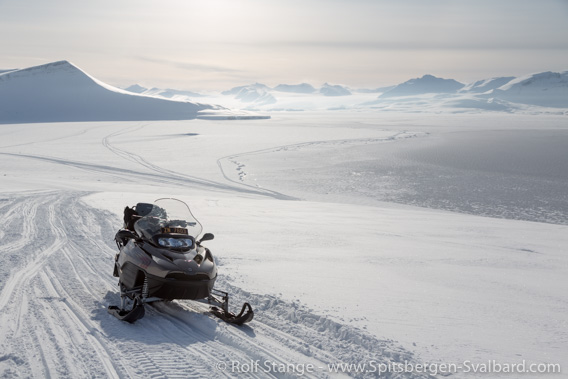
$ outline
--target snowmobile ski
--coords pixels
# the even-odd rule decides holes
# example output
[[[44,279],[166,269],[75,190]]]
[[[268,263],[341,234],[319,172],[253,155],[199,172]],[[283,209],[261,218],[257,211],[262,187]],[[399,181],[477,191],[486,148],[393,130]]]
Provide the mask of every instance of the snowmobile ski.
[[[142,303],[138,305],[130,310],[121,309],[117,306],[109,306],[107,310],[112,315],[119,319],[119,320],[124,321],[129,323],[133,323],[139,319],[145,316],[145,309]]]
[[[236,325],[240,326],[251,321],[254,317],[254,313],[249,303],[244,303],[240,313],[237,315],[231,312],[227,312],[220,308],[215,306],[211,307],[211,312],[216,316],[226,322]]]
[[[210,309],[213,314],[224,321],[233,324],[240,326],[253,320],[254,313],[250,304],[248,303],[244,303],[239,314],[235,314],[229,311],[229,296],[228,292],[213,289],[208,299],[208,303],[212,305]]]

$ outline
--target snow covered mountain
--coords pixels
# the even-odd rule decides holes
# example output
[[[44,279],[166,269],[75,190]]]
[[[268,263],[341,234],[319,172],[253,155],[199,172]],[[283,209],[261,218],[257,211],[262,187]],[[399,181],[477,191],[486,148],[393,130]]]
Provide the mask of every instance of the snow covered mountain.
[[[222,92],[222,95],[231,96],[240,101],[246,103],[252,103],[256,106],[259,106],[273,104],[277,102],[276,98],[270,94],[271,88],[263,84],[259,83],[254,84],[235,87],[230,90]]]
[[[162,99],[134,94],[106,84],[92,77],[68,61],[59,61],[47,64],[0,74],[0,123],[58,122],[77,121],[107,121],[194,119],[200,110],[217,108],[210,105]]]
[[[547,112],[558,113],[553,108],[568,108],[568,71],[558,73],[548,72],[533,74],[517,78],[510,76],[492,78],[480,80],[464,85],[454,80],[438,78],[431,75],[426,75],[421,78],[412,79],[398,85],[380,95],[376,100],[362,104],[362,106],[377,109],[405,111],[405,110],[420,111],[478,112],[487,111],[512,112]]]
[[[489,79],[479,80],[475,82],[466,85],[458,91],[461,93],[481,93],[489,91],[500,87],[506,84],[516,78],[511,76],[512,77],[498,77]]]
[[[127,91],[148,96],[157,96],[170,99],[184,101],[190,98],[201,97],[204,96],[196,92],[180,90],[173,89],[147,88],[141,86],[137,84],[135,84],[124,89]]]
[[[250,90],[254,89],[256,90],[269,91],[270,87],[261,83],[255,83],[253,84],[234,87],[232,89],[225,91],[222,92],[222,95],[236,95],[240,93],[243,89]]]
[[[543,106],[550,107],[568,107],[568,71],[558,73],[556,72],[544,72],[523,76],[510,81],[503,85],[484,94],[484,96],[488,97],[501,99],[517,103]]]
[[[386,92],[379,96],[379,98],[417,95],[429,93],[454,93],[464,87],[465,85],[452,79],[446,79],[440,78],[430,75],[424,75],[423,77],[411,79],[394,87],[394,88]]]
[[[320,88],[320,93],[324,95],[325,96],[346,96],[351,95],[351,92],[345,87],[338,85],[333,85],[326,83]]]
[[[310,93],[314,93],[316,90],[313,86],[307,83],[302,83],[300,84],[294,85],[284,84],[280,84],[275,87],[274,88],[275,91],[293,93],[303,93],[305,94]]]

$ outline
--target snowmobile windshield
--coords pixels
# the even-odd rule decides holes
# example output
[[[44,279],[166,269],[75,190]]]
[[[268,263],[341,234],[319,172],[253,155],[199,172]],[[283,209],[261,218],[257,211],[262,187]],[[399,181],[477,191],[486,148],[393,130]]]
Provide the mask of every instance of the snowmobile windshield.
[[[189,247],[194,243],[183,240],[183,236],[191,236],[194,240],[202,233],[202,226],[192,214],[188,206],[180,200],[168,198],[156,200],[149,211],[135,223],[135,230],[144,238],[154,241],[154,237],[161,237],[157,240],[161,246],[175,248],[180,248]]]

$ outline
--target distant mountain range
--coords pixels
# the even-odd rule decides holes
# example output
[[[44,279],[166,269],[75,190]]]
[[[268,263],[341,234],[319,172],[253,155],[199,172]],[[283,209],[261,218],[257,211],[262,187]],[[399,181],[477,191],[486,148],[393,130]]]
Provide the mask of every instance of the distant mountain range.
[[[190,98],[203,97],[204,95],[190,91],[177,90],[173,89],[165,89],[153,88],[149,89],[136,84],[129,87],[125,88],[126,91],[140,94],[150,96],[158,96],[167,98],[172,99],[176,99],[180,98],[183,99]]]
[[[408,104],[420,98],[420,102],[414,103],[418,106],[426,104],[436,104],[441,107],[452,108],[474,109],[497,111],[513,111],[524,106],[535,106],[553,108],[568,108],[568,71],[558,73],[547,72],[532,74],[521,77],[499,77],[481,80],[465,85],[454,80],[439,78],[429,75],[409,80],[394,87],[381,94],[376,101],[367,103],[367,105],[377,107],[383,106],[392,109],[392,105],[398,103],[404,103]]]
[[[464,87],[465,85],[452,79],[444,79],[429,75],[424,75],[423,77],[409,80],[396,86],[380,95],[381,98],[390,97],[411,96],[429,93],[454,93]]]
[[[512,76],[490,78],[476,81],[468,84],[464,84],[452,79],[439,78],[432,75],[425,75],[419,78],[414,78],[394,86],[382,87],[374,89],[352,89],[339,85],[334,85],[326,83],[319,88],[307,83],[295,84],[280,84],[272,88],[262,83],[256,83],[237,87],[221,92],[221,96],[229,96],[244,103],[265,108],[281,102],[284,95],[341,97],[356,94],[378,94],[377,100],[364,102],[360,106],[403,102],[407,104],[416,97],[435,96],[437,100],[446,99],[445,105],[449,107],[477,108],[487,110],[511,110],[510,103],[562,108],[568,107],[568,71],[558,73],[548,72],[533,74],[517,78]],[[154,89],[152,94],[161,95],[159,90]],[[186,95],[186,98],[190,98],[200,94]],[[347,107],[341,106],[332,109],[344,109]],[[137,92],[139,88],[133,88],[132,92]],[[144,95],[152,92],[145,91]]]
[[[270,111],[287,110],[327,110],[364,109],[412,111],[434,110],[465,111],[497,111],[514,112],[518,111],[541,112],[535,107],[556,108],[567,114],[568,102],[568,72],[544,72],[518,77],[500,77],[481,80],[468,84],[428,75],[412,79],[394,86],[368,90],[354,90],[341,85],[325,84],[318,88],[307,83],[293,84],[280,84],[273,88],[260,83],[236,87],[215,95],[203,95],[195,92],[170,89],[146,88],[136,84],[123,90],[106,84],[92,77],[68,61],[60,61],[29,68],[16,70],[0,70],[0,123],[88,121],[154,120],[191,119],[207,113],[207,118],[226,118],[229,111],[226,107],[197,103],[193,98],[202,98],[208,102],[222,104],[231,98],[230,109],[241,103],[245,109]],[[266,116],[233,113],[229,118],[265,118]]]

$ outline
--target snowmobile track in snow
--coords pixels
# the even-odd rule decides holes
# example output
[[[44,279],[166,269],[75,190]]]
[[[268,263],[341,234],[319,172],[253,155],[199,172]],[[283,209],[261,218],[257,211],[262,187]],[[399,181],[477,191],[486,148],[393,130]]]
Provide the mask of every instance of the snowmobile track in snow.
[[[214,189],[253,193],[259,195],[273,197],[279,199],[294,199],[278,192],[251,187],[249,190],[240,186],[234,186],[200,178],[170,170],[156,165],[150,162],[141,156],[132,152],[117,147],[109,141],[121,135],[134,132],[143,128],[148,125],[140,125],[133,129],[127,128],[110,134],[102,139],[102,145],[118,156],[126,160],[133,162],[158,174],[165,182],[170,183],[185,185],[189,184]],[[231,183],[233,181],[225,176]]]
[[[258,314],[251,324],[241,327],[226,324],[210,315],[207,305],[188,301],[161,302],[147,306],[147,316],[134,324],[122,323],[107,313],[106,307],[119,301],[117,281],[111,274],[116,248],[113,244],[113,236],[120,223],[118,216],[89,207],[80,199],[89,193],[51,191],[2,195],[0,206],[4,222],[0,229],[2,236],[0,250],[0,377],[104,377],[119,378],[142,377],[163,378],[212,377],[238,377],[240,372],[232,370],[233,364],[246,364],[252,361],[267,362],[277,366],[310,364],[324,368],[329,363],[353,363],[358,359],[390,362],[413,360],[412,354],[390,341],[379,340],[356,329],[313,314],[309,310],[274,297],[250,294],[230,285],[221,275],[220,286],[231,290],[235,302],[250,301]],[[261,367],[257,372],[248,373],[248,377],[290,377],[294,375],[266,371]],[[307,376],[328,377],[330,372],[322,369]]]

